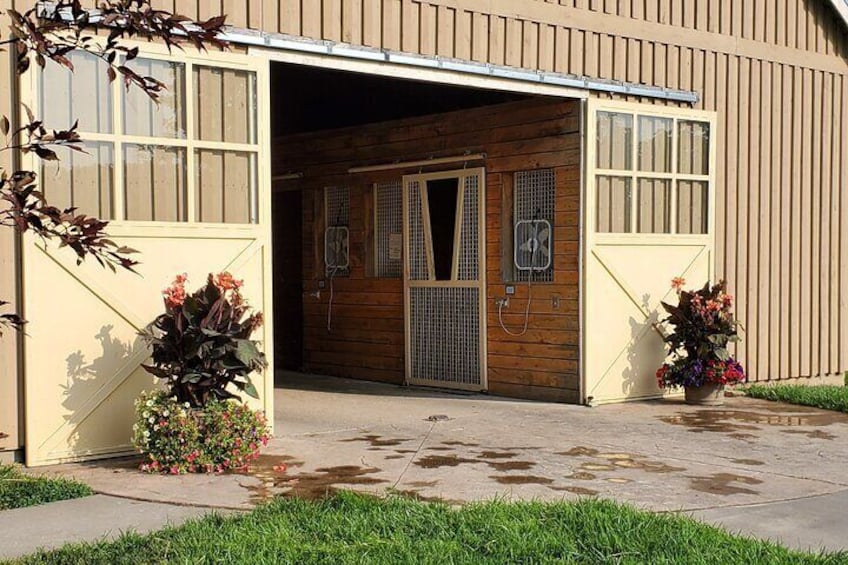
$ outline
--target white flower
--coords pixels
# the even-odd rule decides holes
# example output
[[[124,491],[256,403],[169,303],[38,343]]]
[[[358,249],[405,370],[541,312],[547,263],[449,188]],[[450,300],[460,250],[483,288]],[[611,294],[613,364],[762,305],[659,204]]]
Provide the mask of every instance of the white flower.
[[[168,417],[170,413],[167,409],[162,413],[163,417]]]
[[[138,424],[136,423],[134,423],[132,427],[133,431],[137,431],[138,429]]]
[[[151,424],[155,422],[155,418],[151,416],[151,417],[148,418],[148,422],[151,423]]]
[[[158,431],[159,427],[157,423],[156,425],[153,426],[154,431]]]
[[[148,399],[146,403],[146,406],[151,407],[155,404],[154,403],[152,399]]]
[[[148,418],[150,414],[148,411],[144,411],[142,415],[144,419],[145,418]]]
[[[150,436],[150,432],[149,430],[145,430],[143,434],[145,438],[149,438]]]
[[[186,402],[183,404],[185,408],[190,408],[190,403],[188,402]]]

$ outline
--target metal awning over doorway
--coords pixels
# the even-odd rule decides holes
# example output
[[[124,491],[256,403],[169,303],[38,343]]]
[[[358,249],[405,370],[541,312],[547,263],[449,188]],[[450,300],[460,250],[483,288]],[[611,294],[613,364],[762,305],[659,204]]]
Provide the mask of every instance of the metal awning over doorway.
[[[437,56],[415,55],[396,51],[357,46],[330,41],[322,41],[296,36],[237,28],[233,28],[222,38],[232,43],[247,46],[252,50],[267,51],[271,60],[389,76],[401,79],[410,79],[539,95],[578,98],[588,98],[591,92],[598,92],[695,104],[700,99],[696,92],[643,85],[553,72],[535,71],[508,66],[479,63]]]

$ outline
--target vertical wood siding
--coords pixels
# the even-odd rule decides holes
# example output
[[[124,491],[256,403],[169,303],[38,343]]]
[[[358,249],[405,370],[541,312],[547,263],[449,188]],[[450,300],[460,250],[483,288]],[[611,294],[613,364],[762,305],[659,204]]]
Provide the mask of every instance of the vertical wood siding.
[[[745,330],[738,352],[754,380],[836,375],[848,369],[848,304],[842,290],[848,279],[848,206],[840,190],[848,186],[848,33],[828,2],[821,0],[517,0],[350,0],[339,10],[336,1],[271,0],[239,6],[234,25],[260,21],[262,29],[376,47],[675,88],[696,90],[701,99],[696,108],[718,111],[717,273],[729,280]],[[197,2],[176,2],[184,12]]]

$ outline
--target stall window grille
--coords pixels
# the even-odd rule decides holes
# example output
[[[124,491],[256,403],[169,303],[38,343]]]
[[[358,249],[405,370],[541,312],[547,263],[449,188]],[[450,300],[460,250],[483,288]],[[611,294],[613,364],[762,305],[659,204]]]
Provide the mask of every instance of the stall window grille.
[[[554,250],[553,229],[555,222],[555,173],[553,169],[540,169],[516,172],[514,176],[514,208],[513,217],[514,241],[513,257],[507,258],[515,263],[514,281],[524,281],[531,280],[542,282],[549,282],[553,280],[553,254]],[[530,266],[531,268],[519,268],[519,266]]]
[[[327,187],[324,191],[325,241],[324,253],[326,276],[335,278],[350,276],[349,256],[350,244],[349,240],[350,208],[350,192],[348,187]]]
[[[398,180],[390,182],[378,183],[374,185],[375,217],[375,276],[382,278],[402,278],[403,259],[402,255],[403,241],[402,182]]]
[[[707,234],[709,221],[710,159],[711,132],[709,123],[701,120],[618,111],[598,111],[596,119],[594,174],[596,231],[600,233],[639,234]]]

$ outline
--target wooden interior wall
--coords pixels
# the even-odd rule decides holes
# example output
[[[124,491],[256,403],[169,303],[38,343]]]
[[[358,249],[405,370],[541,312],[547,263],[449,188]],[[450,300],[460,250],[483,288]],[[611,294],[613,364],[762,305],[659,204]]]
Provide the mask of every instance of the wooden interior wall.
[[[487,154],[487,251],[489,391],[503,395],[574,402],[578,400],[578,329],[579,139],[579,102],[551,100],[529,100],[471,110],[278,139],[273,148],[276,174],[294,170],[304,173],[302,181],[283,181],[278,188],[304,188],[304,241],[305,364],[307,370],[366,379],[403,382],[404,370],[403,280],[370,278],[369,274],[373,259],[371,186],[375,182],[397,180],[405,173],[416,173],[419,169],[351,175],[346,172],[352,166],[483,152]],[[510,337],[500,329],[494,299],[505,294],[501,270],[502,228],[502,188],[515,171],[552,167],[556,172],[555,281],[536,284],[529,333],[521,338]],[[313,295],[322,276],[323,191],[324,186],[349,186],[351,191],[351,277],[335,279],[333,333],[326,332],[327,288],[317,300]],[[505,317],[509,326],[521,326],[526,287],[521,284]]]

